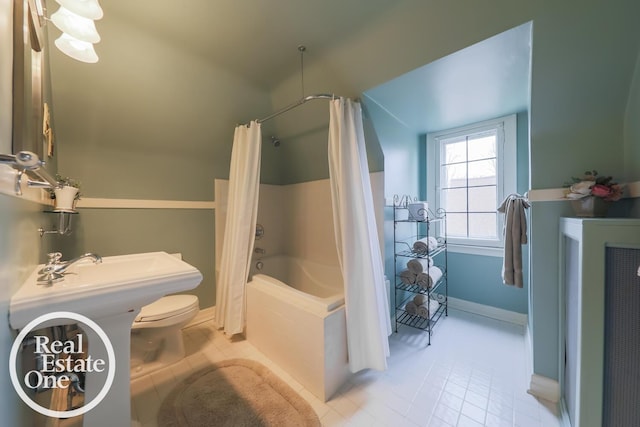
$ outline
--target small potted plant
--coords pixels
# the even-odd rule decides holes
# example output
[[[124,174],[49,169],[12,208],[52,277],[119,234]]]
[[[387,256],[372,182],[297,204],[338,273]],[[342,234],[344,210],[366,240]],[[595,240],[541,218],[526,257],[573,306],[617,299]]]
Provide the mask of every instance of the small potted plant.
[[[51,197],[54,201],[54,209],[57,211],[74,211],[77,200],[80,199],[80,182],[72,178],[67,177],[63,177],[57,174],[55,178],[58,182],[58,186],[54,188],[50,191]]]
[[[623,194],[624,186],[613,181],[612,176],[598,176],[597,170],[585,171],[584,177],[579,178],[573,177],[571,182],[564,184],[568,189],[565,193],[565,198],[572,200],[572,205],[577,216],[582,217],[602,217],[606,216],[609,202],[619,201]]]

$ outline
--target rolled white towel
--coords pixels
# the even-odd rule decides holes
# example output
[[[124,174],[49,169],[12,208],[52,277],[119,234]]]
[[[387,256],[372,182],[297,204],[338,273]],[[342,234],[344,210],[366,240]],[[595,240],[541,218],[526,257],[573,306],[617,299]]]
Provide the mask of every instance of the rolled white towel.
[[[436,238],[429,236],[416,241],[413,245],[413,251],[419,254],[426,254],[431,251],[435,250],[438,246],[438,242]]]
[[[415,284],[416,278],[416,274],[413,272],[409,270],[402,270],[399,275],[401,280],[404,284],[411,285]]]
[[[416,275],[415,284],[419,285],[422,289],[430,289],[439,281],[443,274],[439,268],[435,266],[431,266],[427,273],[421,273]]]
[[[407,268],[411,271],[417,274],[421,273],[425,271],[428,271],[429,267],[434,265],[433,260],[430,256],[426,258],[419,258],[411,259],[407,264]]]
[[[405,221],[409,219],[409,213],[407,209],[395,209],[395,220],[397,221],[401,221],[405,220]]]
[[[438,301],[434,299],[431,299],[428,304],[426,302],[422,304],[417,307],[417,315],[424,318],[429,318],[435,314],[439,307]]]
[[[422,294],[418,294],[413,298],[413,302],[418,306],[423,304],[427,302],[428,300],[428,299],[427,295]]]
[[[421,221],[425,221],[428,217],[428,202],[415,202],[408,204],[408,214],[410,220]]]
[[[405,311],[411,315],[415,316],[416,315],[418,314],[418,308],[416,304],[412,301],[408,301],[405,305]]]

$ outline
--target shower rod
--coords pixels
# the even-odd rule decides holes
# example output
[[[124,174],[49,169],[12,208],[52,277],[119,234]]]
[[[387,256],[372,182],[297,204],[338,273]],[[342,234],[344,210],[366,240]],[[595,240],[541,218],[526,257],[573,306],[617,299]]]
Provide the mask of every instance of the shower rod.
[[[307,102],[312,100],[319,99],[333,99],[340,98],[332,94],[316,94],[314,95],[309,95],[300,99],[300,100],[281,109],[264,118],[256,120],[257,123],[261,123],[265,122],[282,114]]]

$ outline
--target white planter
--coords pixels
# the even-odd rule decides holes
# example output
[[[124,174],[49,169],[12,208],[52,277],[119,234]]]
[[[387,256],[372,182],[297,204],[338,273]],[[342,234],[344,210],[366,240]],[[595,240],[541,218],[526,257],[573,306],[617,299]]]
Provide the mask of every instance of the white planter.
[[[58,188],[54,189],[55,197],[55,210],[64,210],[73,211],[75,207],[76,196],[79,190],[78,188],[69,186],[63,186],[62,188]]]

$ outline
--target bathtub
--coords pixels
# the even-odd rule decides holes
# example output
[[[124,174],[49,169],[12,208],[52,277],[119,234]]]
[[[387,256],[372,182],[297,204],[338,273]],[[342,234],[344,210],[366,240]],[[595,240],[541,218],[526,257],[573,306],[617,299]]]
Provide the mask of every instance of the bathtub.
[[[300,259],[284,256],[272,256],[253,263],[251,280],[247,285],[247,340],[254,346],[322,401],[327,401],[349,377],[343,282],[339,267],[323,265]]]

